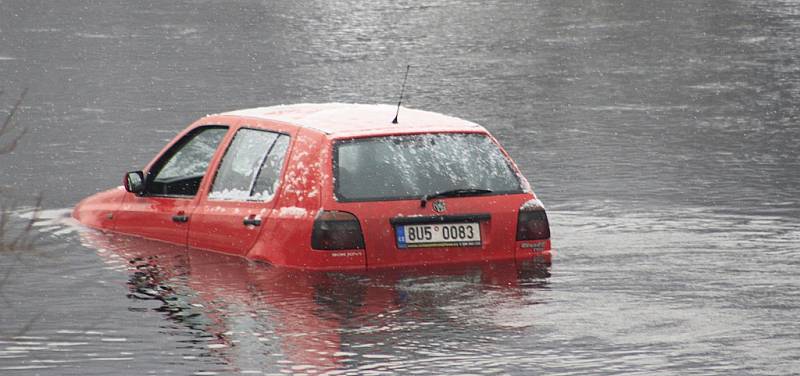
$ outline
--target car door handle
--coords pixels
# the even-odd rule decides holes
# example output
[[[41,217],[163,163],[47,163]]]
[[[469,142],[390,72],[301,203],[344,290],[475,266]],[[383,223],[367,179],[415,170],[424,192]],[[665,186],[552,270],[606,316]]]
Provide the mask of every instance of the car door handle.
[[[255,217],[248,217],[244,218],[243,223],[246,226],[260,226],[262,222],[261,218]]]
[[[184,223],[188,222],[189,218],[187,215],[183,214],[173,215],[172,220],[174,222],[180,223]]]

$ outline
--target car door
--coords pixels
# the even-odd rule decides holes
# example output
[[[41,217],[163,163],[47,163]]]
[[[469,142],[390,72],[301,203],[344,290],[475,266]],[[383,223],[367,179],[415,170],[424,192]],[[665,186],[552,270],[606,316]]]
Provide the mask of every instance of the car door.
[[[232,254],[245,255],[255,242],[274,205],[274,198],[278,189],[285,158],[291,138],[288,134],[260,129],[242,127],[237,130],[220,163],[208,194],[199,199],[197,207],[193,214],[190,226],[188,245],[195,248],[208,249]]]
[[[121,232],[178,244],[185,245],[187,240],[189,219],[197,201],[197,194],[204,181],[213,159],[228,130],[227,126],[199,126],[188,132],[165,151],[158,160],[153,163],[146,174],[144,192],[140,194],[128,193],[124,198],[120,210],[115,213],[115,230]]]

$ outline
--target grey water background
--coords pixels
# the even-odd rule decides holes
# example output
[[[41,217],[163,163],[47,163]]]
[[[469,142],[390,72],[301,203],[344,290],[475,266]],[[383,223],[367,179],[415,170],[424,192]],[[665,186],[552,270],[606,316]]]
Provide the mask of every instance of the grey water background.
[[[9,109],[24,87],[30,89],[16,123],[28,130],[14,154],[0,156],[0,186],[16,207],[13,223],[21,227],[37,192],[45,197],[36,230],[43,236],[34,252],[0,254],[0,374],[219,374],[238,373],[421,374],[800,374],[800,200],[799,116],[800,88],[800,3],[793,1],[340,1],[75,1],[65,2],[1,0],[0,9],[0,108]],[[204,114],[265,105],[302,102],[396,103],[405,64],[410,64],[406,105],[475,120],[491,130],[512,155],[549,209],[555,254],[552,268],[519,275],[482,269],[417,275],[314,276],[82,229],[68,219],[69,208],[85,196],[119,184],[124,171],[142,168],[180,129]]]

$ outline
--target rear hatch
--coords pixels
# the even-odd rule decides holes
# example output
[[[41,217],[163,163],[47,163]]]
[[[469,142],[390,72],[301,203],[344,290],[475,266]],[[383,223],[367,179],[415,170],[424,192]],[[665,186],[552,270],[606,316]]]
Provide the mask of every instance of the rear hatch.
[[[520,206],[534,197],[524,189],[525,185],[513,165],[494,140],[486,133],[436,133],[362,138],[337,141],[334,145],[334,191],[337,203],[335,210],[351,213],[358,219],[362,230],[368,268],[474,262],[485,260],[514,259],[517,218]]]

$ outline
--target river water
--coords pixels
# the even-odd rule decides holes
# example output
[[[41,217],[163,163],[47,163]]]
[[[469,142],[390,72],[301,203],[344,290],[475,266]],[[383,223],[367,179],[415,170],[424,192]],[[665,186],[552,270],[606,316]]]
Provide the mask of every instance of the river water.
[[[0,183],[3,206],[12,212],[5,227],[7,242],[34,216],[34,248],[0,252],[0,374],[476,374],[800,374],[800,126],[800,3],[786,0],[674,1],[311,1],[307,2],[188,0],[166,2],[1,0],[0,5],[0,107],[5,113],[28,87],[16,125],[27,130],[13,154],[0,155]],[[265,105],[304,102],[395,103],[406,64],[410,64],[406,105],[446,113],[481,123],[497,136],[518,163],[549,210],[555,253],[552,268],[496,265],[358,275],[304,273],[138,239],[86,230],[69,219],[70,208],[81,198],[119,184],[123,172],[141,168],[178,131],[204,114]],[[41,194],[43,211],[31,210]]]

